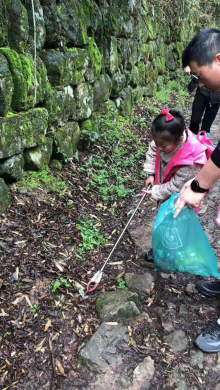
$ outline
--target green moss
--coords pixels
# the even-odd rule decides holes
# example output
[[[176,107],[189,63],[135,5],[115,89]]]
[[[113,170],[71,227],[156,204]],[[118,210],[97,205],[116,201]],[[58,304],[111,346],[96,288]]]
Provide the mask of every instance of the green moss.
[[[90,64],[91,64],[92,68],[94,68],[95,78],[98,78],[100,74],[102,65],[102,56],[93,38],[91,37],[87,39],[89,39],[89,43],[87,47]]]
[[[14,90],[12,98],[12,108],[16,110],[24,109],[26,108],[27,96],[27,92],[25,82],[25,80],[23,76],[23,70],[21,60],[17,52],[16,51],[9,48],[0,48],[0,50],[6,58],[8,62],[9,68],[12,75],[14,86]]]
[[[103,300],[99,298],[99,299],[96,300],[95,306],[97,314],[99,315],[102,310],[104,306],[104,300]]]
[[[139,84],[142,85],[146,84],[145,83],[145,74],[146,70],[144,62],[140,61],[138,65],[139,80]]]
[[[148,18],[148,20],[146,22],[148,30],[148,38],[151,40],[155,39],[154,38],[154,28],[152,22],[152,20]]]

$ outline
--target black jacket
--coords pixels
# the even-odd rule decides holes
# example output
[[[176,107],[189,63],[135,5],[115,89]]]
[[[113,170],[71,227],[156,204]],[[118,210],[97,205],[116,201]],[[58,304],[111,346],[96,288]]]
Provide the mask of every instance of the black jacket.
[[[220,94],[217,94],[210,91],[205,88],[200,88],[198,85],[198,79],[194,76],[193,75],[190,82],[188,85],[188,89],[189,93],[192,93],[196,88],[197,90],[197,91],[209,101],[210,106],[212,106],[214,104],[220,104]]]

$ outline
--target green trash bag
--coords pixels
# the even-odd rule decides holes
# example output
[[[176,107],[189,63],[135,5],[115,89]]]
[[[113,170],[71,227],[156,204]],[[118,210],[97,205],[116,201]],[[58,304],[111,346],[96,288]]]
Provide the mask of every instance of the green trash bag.
[[[160,270],[178,272],[187,272],[193,274],[205,276],[213,276],[218,277],[220,276],[217,271],[217,259],[212,249],[200,223],[195,213],[194,209],[184,208],[176,219],[173,218],[174,211],[173,208],[175,203],[179,196],[179,194],[175,193],[165,202],[160,207],[153,227],[152,242],[154,257],[155,270]]]

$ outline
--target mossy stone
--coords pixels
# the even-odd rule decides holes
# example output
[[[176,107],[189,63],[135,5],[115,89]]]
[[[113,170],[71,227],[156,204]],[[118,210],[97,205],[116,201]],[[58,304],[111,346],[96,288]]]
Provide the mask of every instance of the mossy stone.
[[[34,0],[35,21],[36,27],[36,46],[37,50],[41,50],[43,47],[45,43],[46,37],[46,29],[45,25],[43,9],[41,5],[39,0]],[[34,51],[34,31],[33,18],[33,14],[32,7],[28,7],[27,12],[28,12],[29,30],[29,34],[28,43],[30,47],[31,45],[32,51],[32,55]]]
[[[98,111],[101,109],[102,109],[103,104],[109,97],[111,89],[111,79],[108,74],[102,74],[98,80],[97,79],[93,85],[94,100],[94,104],[93,105],[94,111]]]
[[[2,178],[0,178],[0,214],[4,214],[7,210],[8,207],[10,203],[10,198],[7,186]]]
[[[33,57],[29,54],[20,55],[14,50],[7,48],[0,48],[0,52],[4,55],[8,62],[8,64],[12,77],[14,86],[12,99],[11,106],[15,111],[24,111],[29,109],[33,107],[35,94],[34,91],[35,87],[34,74],[34,62]],[[37,70],[36,74],[37,78],[37,87],[36,100],[35,104],[42,102],[45,98],[50,86],[47,76],[46,69],[43,63],[39,57],[37,60]]]
[[[13,89],[14,88],[11,73],[9,69],[7,60],[6,59],[2,53],[0,53],[0,116],[6,115],[8,111],[9,111],[12,99]]]
[[[143,96],[144,90],[142,86],[137,86],[136,88],[132,90],[132,103],[133,105],[137,105],[141,103],[143,100]]]
[[[69,85],[77,85],[82,81],[88,66],[88,55],[87,50],[79,48],[68,49],[64,54],[55,50],[51,50],[45,51],[41,53],[41,57],[47,69],[48,75],[49,80],[52,86],[56,86],[61,87]]]
[[[114,74],[112,78],[112,85],[111,94],[110,92],[111,97],[115,97],[119,96],[120,93],[124,88],[126,84],[126,78],[125,74],[122,74],[120,70]]]
[[[10,48],[11,48],[21,53],[24,53],[28,39],[29,31],[28,15],[26,9],[20,0],[7,0],[6,4],[8,13],[8,36]]]
[[[88,68],[86,71],[85,75],[86,79],[90,82],[94,82],[95,80],[99,78],[101,72],[102,64],[102,56],[96,43],[94,39],[95,38],[89,37],[91,38],[88,38],[89,43],[87,47],[89,61]]]
[[[58,126],[62,126],[70,119],[76,119],[76,102],[74,96],[74,92],[73,87],[70,85],[65,87],[60,91],[56,91],[57,99],[57,108],[56,121],[58,125]]]
[[[58,128],[54,137],[55,146],[54,150],[53,157],[59,160],[65,161],[69,158],[73,157],[74,154],[76,150],[78,141],[80,134],[80,129],[78,123],[73,121],[69,121],[62,127]]]
[[[25,148],[29,148],[38,145],[41,141],[42,136],[46,133],[48,124],[48,111],[44,108],[35,108],[37,109],[30,110],[24,113],[20,113],[19,115],[11,115],[7,118],[0,118],[0,135],[1,143],[0,154],[0,158],[6,158],[22,152]]]
[[[13,182],[18,181],[22,178],[23,174],[24,163],[24,159],[22,154],[20,154],[12,157],[1,162],[0,163],[0,177],[4,179],[5,181],[9,183]]]
[[[129,87],[125,89],[121,95],[121,98],[120,105],[118,108],[121,115],[125,117],[128,115],[130,115],[132,112],[132,89]]]
[[[93,93],[93,87],[88,83],[83,83],[78,85],[76,89],[74,90],[74,94],[76,102],[76,112],[77,120],[79,120],[86,119],[90,117],[93,111],[93,104],[94,100]]]
[[[37,171],[41,171],[43,170],[49,165],[50,159],[52,155],[53,145],[53,139],[51,138],[45,137],[43,141],[43,144],[29,149],[24,152],[24,158],[25,164],[24,166],[25,170]]]
[[[52,48],[56,48],[60,46],[63,39],[62,34],[62,30],[59,16],[57,10],[56,0],[44,0],[42,3],[43,12],[46,31],[46,37],[45,44],[46,42],[46,47]]]

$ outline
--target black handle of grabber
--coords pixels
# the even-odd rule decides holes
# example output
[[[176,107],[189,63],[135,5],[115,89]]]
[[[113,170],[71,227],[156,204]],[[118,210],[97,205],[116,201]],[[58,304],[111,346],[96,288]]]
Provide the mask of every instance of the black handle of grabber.
[[[91,280],[90,280],[87,285],[87,288],[86,293],[92,292],[93,291],[98,287],[98,283],[96,283]],[[94,287],[90,288],[90,286],[93,282],[94,283]]]

